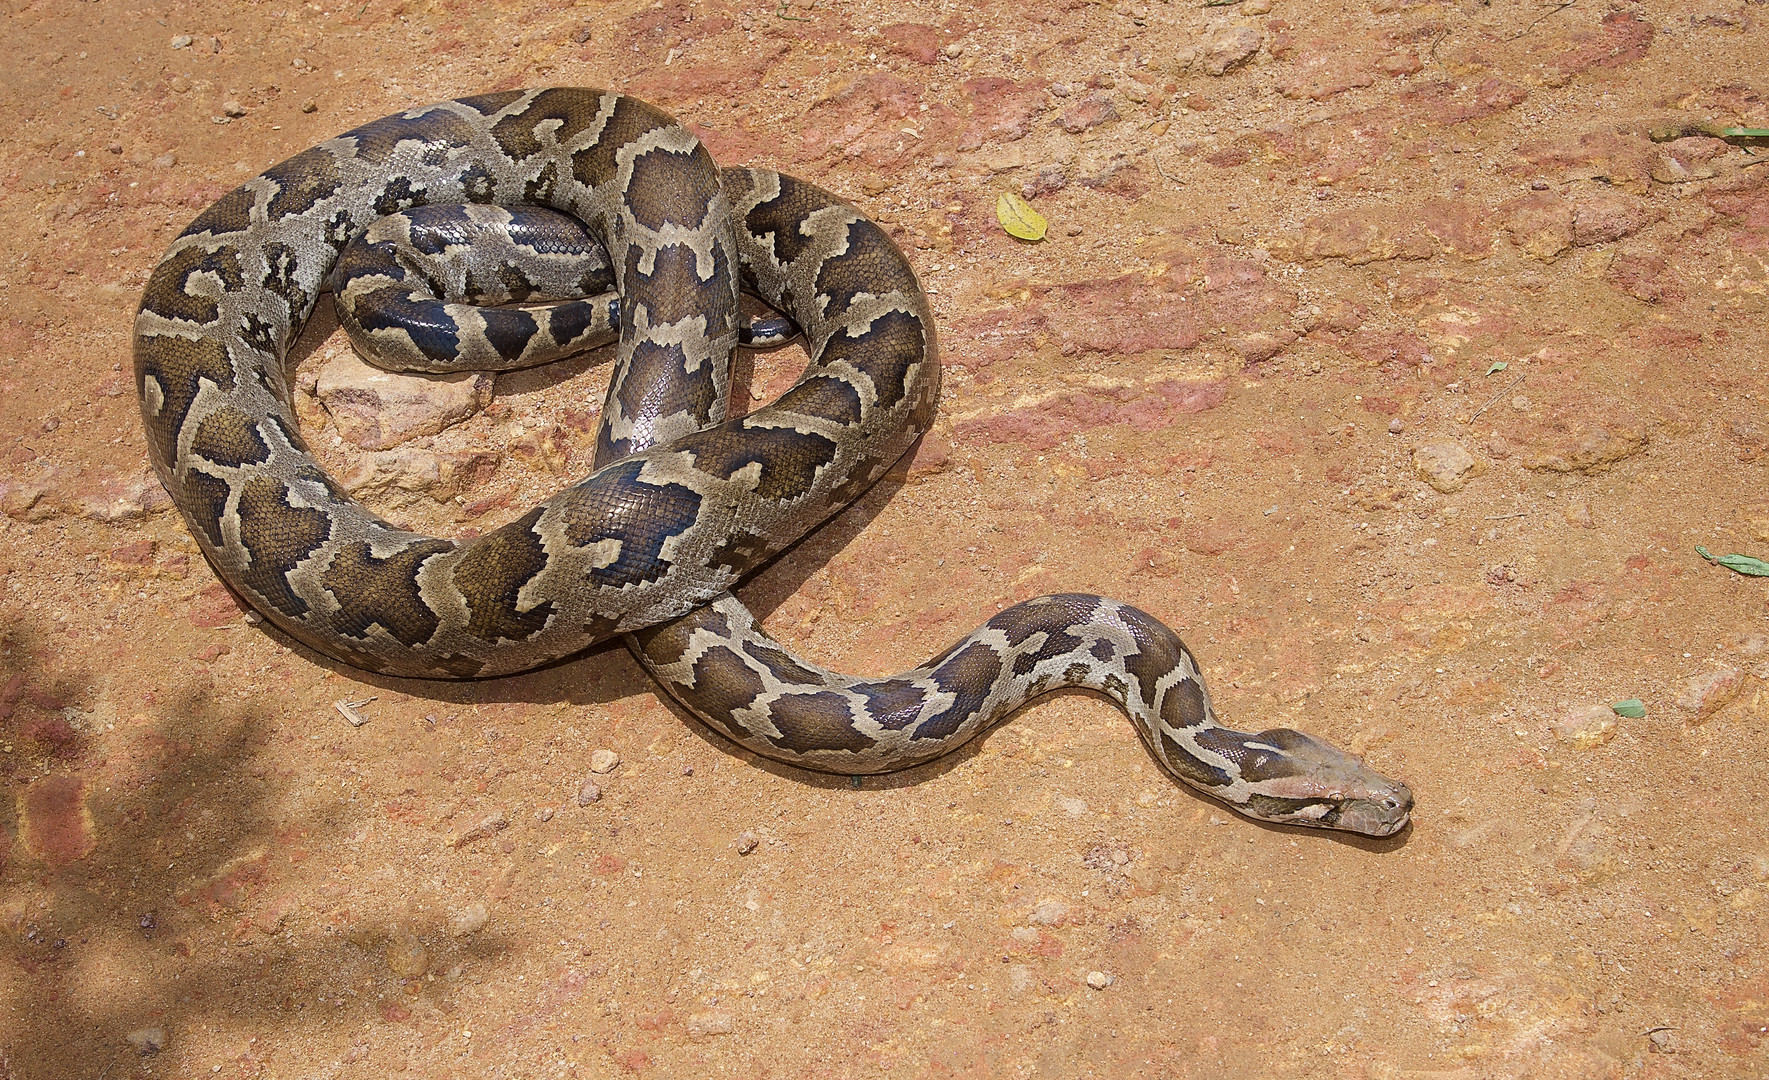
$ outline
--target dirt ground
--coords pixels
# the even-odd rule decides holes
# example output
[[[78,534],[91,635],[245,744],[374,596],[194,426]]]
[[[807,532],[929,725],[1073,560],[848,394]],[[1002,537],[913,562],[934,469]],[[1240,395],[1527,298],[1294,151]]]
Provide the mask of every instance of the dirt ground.
[[[0,79],[0,776],[0,1077],[674,1076],[1568,1078],[1769,1076],[1769,779],[1769,584],[1703,561],[1693,548],[1769,556],[1768,170],[1766,145],[1702,135],[1700,124],[1769,125],[1769,7],[1747,3],[1082,2],[471,3],[455,0],[190,3],[6,1]],[[618,646],[527,676],[460,685],[372,678],[295,646],[233,605],[146,471],[127,338],[142,282],[167,243],[204,205],[268,164],[373,117],[442,97],[544,83],[620,86],[691,121],[721,162],[775,165],[842,193],[894,231],[935,300],[947,370],[941,422],[910,465],[742,590],[776,633],[820,662],[876,674],[913,666],[1008,602],[1050,591],[1094,590],[1136,603],[1182,630],[1231,725],[1298,727],[1352,747],[1418,794],[1412,829],[1382,843],[1244,821],[1166,779],[1110,704],[1079,693],[1045,699],[947,762],[852,783],[753,760],[674,711]],[[394,490],[375,504],[398,519],[454,532],[500,523],[583,468],[606,364],[502,378],[492,408],[438,437],[490,460],[455,498]],[[1001,233],[993,209],[1003,190],[1027,193],[1052,226],[1039,245]],[[742,361],[753,399],[791,381],[791,353]],[[308,434],[341,473],[360,462],[307,397]],[[298,348],[302,374],[347,348],[322,316]],[[597,748],[621,756],[587,806],[578,797]],[[1593,708],[1637,697],[1643,719]]]

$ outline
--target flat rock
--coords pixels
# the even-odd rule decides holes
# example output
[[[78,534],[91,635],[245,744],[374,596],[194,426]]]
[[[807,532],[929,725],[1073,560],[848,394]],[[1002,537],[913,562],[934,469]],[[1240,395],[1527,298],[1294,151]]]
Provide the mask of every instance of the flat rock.
[[[1572,206],[1552,192],[1533,192],[1529,195],[1503,202],[1498,209],[1498,220],[1516,245],[1527,255],[1544,261],[1553,259],[1572,246],[1574,218]]]
[[[1213,32],[1205,39],[1198,55],[1199,61],[1208,75],[1219,77],[1249,62],[1257,53],[1263,42],[1263,35],[1258,29],[1246,26],[1226,28]]]
[[[1733,666],[1722,666],[1691,677],[1675,702],[1679,708],[1691,714],[1697,722],[1705,720],[1737,697],[1743,687],[1745,674]]]
[[[1572,246],[1580,247],[1612,242],[1631,235],[1662,217],[1664,212],[1644,200],[1625,196],[1598,196],[1582,200],[1573,206]]]
[[[446,501],[487,478],[497,468],[497,456],[487,452],[441,453],[418,447],[401,446],[390,450],[373,452],[361,456],[338,478],[345,489],[359,496],[377,496],[400,503],[414,501],[419,495],[438,502]]]
[[[1428,441],[1415,448],[1412,459],[1415,473],[1439,492],[1448,493],[1456,491],[1464,486],[1469,476],[1478,470],[1479,460],[1454,439],[1442,438]]]
[[[386,450],[413,438],[435,434],[476,414],[492,401],[494,379],[490,373],[472,372],[450,375],[422,375],[388,372],[372,367],[352,353],[343,353],[326,362],[319,372],[315,391],[343,438],[364,449]]]
[[[1641,452],[1647,445],[1648,437],[1645,425],[1630,415],[1617,414],[1610,416],[1565,418],[1554,425],[1561,429],[1560,436],[1549,445],[1526,458],[1523,465],[1533,471],[1574,472],[1588,475],[1606,471],[1616,463]]]
[[[1610,742],[1614,737],[1616,729],[1616,713],[1607,705],[1584,705],[1572,708],[1551,723],[1551,729],[1559,741],[1580,750],[1592,749]]]

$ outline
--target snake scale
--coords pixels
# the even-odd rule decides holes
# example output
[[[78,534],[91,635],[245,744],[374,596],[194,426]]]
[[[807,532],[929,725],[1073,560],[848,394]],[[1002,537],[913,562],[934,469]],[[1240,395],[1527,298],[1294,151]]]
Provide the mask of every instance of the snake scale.
[[[151,461],[216,573],[283,632],[341,662],[386,675],[465,679],[527,671],[620,634],[659,683],[702,721],[760,755],[806,768],[854,775],[898,770],[952,751],[1039,694],[1068,685],[1100,691],[1124,708],[1161,764],[1180,781],[1254,818],[1389,836],[1409,822],[1411,791],[1343,752],[1297,731],[1236,732],[1217,723],[1196,661],[1174,633],[1150,615],[1109,599],[1069,593],[1013,605],[922,667],[885,679],[855,679],[806,663],[772,640],[727,588],[859,496],[930,426],[941,377],[931,312],[908,261],[878,226],[818,187],[763,169],[718,169],[694,136],[654,106],[600,89],[546,88],[463,97],[379,119],[280,162],[216,201],[174,241],[149,278],[135,325],[135,371]],[[290,345],[328,288],[359,345],[379,340],[392,365],[434,371],[527,366],[619,333],[591,474],[503,527],[469,540],[436,539],[392,526],[353,500],[317,463],[296,427],[284,362]],[[558,269],[562,284],[497,268],[467,273],[482,287],[467,289],[444,269],[353,267],[350,248],[391,243],[411,222],[376,223],[413,208],[455,207],[458,228],[501,223],[499,208],[547,207],[579,221],[605,255]],[[742,417],[726,419],[729,356],[744,329],[738,291],[751,291],[802,330],[810,363],[781,398]],[[574,315],[456,304],[464,290],[489,302],[592,296]],[[544,263],[571,245],[524,234]],[[451,294],[426,307],[403,274]]]

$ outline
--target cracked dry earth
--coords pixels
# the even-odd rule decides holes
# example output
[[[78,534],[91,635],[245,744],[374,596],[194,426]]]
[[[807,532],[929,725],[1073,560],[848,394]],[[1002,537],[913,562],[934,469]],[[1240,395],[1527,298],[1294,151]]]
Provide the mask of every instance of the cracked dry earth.
[[[1764,327],[1769,184],[1761,147],[1699,134],[1700,123],[1769,126],[1769,6],[1734,3],[1184,3],[467,3],[462,0],[6,3],[0,184],[0,776],[0,1077],[795,1076],[1512,1078],[1757,1077],[1769,1072],[1769,841],[1765,834],[1769,586],[1701,561],[1692,547],[1769,556]],[[1053,590],[1093,590],[1134,602],[1182,629],[1232,725],[1300,727],[1350,746],[1418,792],[1414,828],[1386,843],[1250,824],[1165,779],[1116,711],[1080,693],[1045,699],[951,761],[857,784],[753,761],[674,712],[618,647],[527,676],[459,685],[371,678],[296,647],[234,606],[147,472],[126,350],[138,290],[167,241],[208,202],[268,164],[377,115],[443,97],[543,82],[617,86],[676,111],[724,162],[775,165],[845,194],[896,233],[934,296],[948,366],[941,422],[910,464],[743,590],[778,635],[822,662],[880,674],[917,663],[1009,601]],[[387,427],[326,387],[348,350],[322,317],[296,349],[295,381],[310,441],[384,514],[445,532],[492,527],[585,468],[605,357],[474,387],[440,432]],[[1043,244],[1014,242],[992,220],[1000,191],[1022,191],[1053,223]],[[791,354],[743,360],[744,394],[765,400],[793,377]],[[1638,696],[1643,719],[1603,708]]]

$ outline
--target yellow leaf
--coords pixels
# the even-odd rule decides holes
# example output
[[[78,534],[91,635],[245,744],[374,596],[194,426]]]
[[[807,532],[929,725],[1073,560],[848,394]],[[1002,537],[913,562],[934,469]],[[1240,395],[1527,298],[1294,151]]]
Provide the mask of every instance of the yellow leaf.
[[[1048,230],[1048,221],[1022,198],[1011,192],[1003,192],[998,198],[996,206],[997,218],[1004,230],[1014,237],[1029,241],[1041,241]]]

